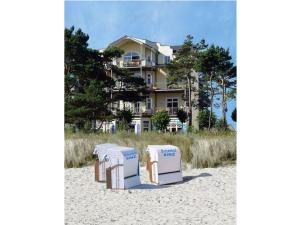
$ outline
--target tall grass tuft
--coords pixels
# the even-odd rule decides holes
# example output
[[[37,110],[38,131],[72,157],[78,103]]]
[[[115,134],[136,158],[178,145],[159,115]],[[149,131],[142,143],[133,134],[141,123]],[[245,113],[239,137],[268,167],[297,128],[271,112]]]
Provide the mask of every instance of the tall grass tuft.
[[[235,162],[236,160],[236,138],[233,136],[229,137],[204,138],[195,140],[192,146],[191,145],[192,160],[191,162],[193,167],[198,168],[215,167],[217,166]]]
[[[115,143],[123,146],[134,147],[138,150],[141,163],[145,163],[146,159],[146,154],[145,150],[147,145],[160,144],[169,144],[177,146],[180,148],[182,155],[182,160],[184,164],[191,163],[193,167],[210,167],[217,166],[225,162],[227,163],[235,161],[236,155],[235,138],[235,134],[229,133],[212,134],[207,132],[201,133],[184,135],[186,134],[157,133],[153,132],[143,133],[139,135],[135,135],[134,133],[124,132],[125,133],[120,132],[114,135],[108,134],[93,134],[77,133],[73,134],[69,133],[65,134],[65,168],[74,167],[79,167],[87,165],[93,161],[92,153],[95,145],[103,143]]]

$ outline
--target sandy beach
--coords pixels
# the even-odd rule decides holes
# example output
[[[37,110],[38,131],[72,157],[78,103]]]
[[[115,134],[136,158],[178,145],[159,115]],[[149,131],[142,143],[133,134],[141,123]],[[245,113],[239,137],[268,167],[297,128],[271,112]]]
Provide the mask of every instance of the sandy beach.
[[[176,184],[160,186],[156,186],[149,183],[147,173],[145,167],[141,167],[141,185],[129,190],[107,190],[104,183],[98,183],[94,181],[94,168],[91,166],[88,167],[65,169],[65,224],[89,224],[93,225],[100,224],[173,224],[197,224],[232,225],[236,223],[236,166],[231,166],[215,168],[197,169],[188,169],[183,172],[184,180],[183,182]]]

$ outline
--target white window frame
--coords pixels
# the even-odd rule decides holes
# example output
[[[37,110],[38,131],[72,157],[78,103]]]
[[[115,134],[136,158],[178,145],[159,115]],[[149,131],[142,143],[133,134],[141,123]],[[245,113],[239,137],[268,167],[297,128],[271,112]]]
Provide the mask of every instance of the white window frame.
[[[146,110],[151,110],[152,108],[152,98],[151,97],[147,97],[146,100]],[[149,104],[148,100],[150,100],[150,108],[148,108],[148,102]]]
[[[171,113],[173,116],[173,112],[174,108],[180,109],[179,108],[179,97],[167,97],[166,100],[166,111],[167,109],[169,113],[169,109],[171,109]],[[168,107],[168,99],[172,99],[172,107]],[[174,107],[173,104],[175,98],[177,101],[177,107]]]
[[[140,109],[141,105],[139,101],[137,102],[135,102],[134,105],[134,112],[136,113],[140,113],[140,111],[141,107]],[[137,111],[137,109],[138,109],[138,110]]]
[[[176,99],[178,104],[177,108],[179,108],[179,97],[166,97],[166,108],[170,108],[168,106],[168,99],[172,99],[172,106],[173,104],[173,100]],[[174,108],[173,105],[172,108]]]

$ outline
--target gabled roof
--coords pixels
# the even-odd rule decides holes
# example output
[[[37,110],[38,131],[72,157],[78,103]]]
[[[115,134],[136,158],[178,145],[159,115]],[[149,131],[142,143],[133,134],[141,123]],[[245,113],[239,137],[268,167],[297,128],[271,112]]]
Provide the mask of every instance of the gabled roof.
[[[119,43],[120,43],[125,40],[131,40],[137,43],[146,45],[147,46],[152,49],[157,50],[156,43],[154,42],[148,41],[150,40],[143,39],[132,37],[126,35],[109,44],[108,47],[116,45]]]

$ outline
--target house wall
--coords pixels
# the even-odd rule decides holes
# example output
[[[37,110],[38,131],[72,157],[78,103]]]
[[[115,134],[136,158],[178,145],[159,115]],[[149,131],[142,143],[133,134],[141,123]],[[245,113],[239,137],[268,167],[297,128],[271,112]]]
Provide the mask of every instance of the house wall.
[[[124,53],[131,51],[137,52],[140,56],[141,60],[145,60],[145,61],[142,61],[142,65],[147,67],[132,70],[136,76],[142,76],[145,80],[150,72],[152,76],[152,85],[149,85],[150,89],[163,90],[168,90],[167,83],[167,73],[161,68],[154,67],[150,68],[149,67],[151,64],[144,63],[147,62],[147,56],[150,56],[151,60],[151,51],[148,47],[143,44],[141,45],[131,40],[127,40],[118,45],[118,47],[124,50]],[[157,110],[166,110],[167,104],[166,98],[170,97],[174,97],[178,98],[179,108],[185,107],[185,101],[182,100],[183,93],[175,93],[170,91],[170,92],[157,93],[152,93],[148,96],[152,99],[152,113],[153,113]],[[173,60],[173,51],[170,46],[162,45],[158,43],[152,43],[153,47],[158,48],[159,53],[156,59],[156,53],[152,52],[152,63],[154,60],[158,64],[164,64],[165,62],[164,56],[170,56],[170,60]],[[149,117],[151,114],[149,114],[142,117],[136,116],[133,123],[139,123],[143,131],[143,122],[147,121],[151,122]],[[121,101],[120,104],[120,109],[128,108],[134,111],[134,103],[125,103]],[[198,111],[193,109],[193,118],[192,116],[193,125],[196,129],[197,125],[196,119]],[[146,101],[142,101],[140,104],[140,112],[146,112]],[[192,95],[192,99],[196,101],[197,96]],[[121,57],[118,61],[123,61]],[[174,116],[171,118],[176,119]],[[123,63],[121,62],[121,67]]]
[[[182,99],[182,94],[184,93],[152,93],[148,96],[152,99],[152,109],[156,109],[165,110],[167,106],[166,104],[167,100],[166,99],[171,97],[178,98],[179,105],[179,109],[180,108],[185,106],[185,102]],[[126,108],[129,109],[134,110],[134,103],[120,101],[120,109]],[[141,102],[140,103],[140,109],[143,113],[146,109],[146,103],[147,102],[143,101]]]
[[[173,59],[172,54],[173,56],[173,51],[170,47],[170,46],[165,45],[161,45],[158,43],[157,42],[158,51],[160,52],[158,56],[158,64],[164,64],[164,56],[170,56],[171,61]]]
[[[141,45],[133,41],[129,41],[131,40],[128,41],[123,44],[119,46],[118,47],[124,50],[125,53],[131,51],[137,52],[140,56],[141,59],[145,58],[145,47],[143,44],[141,48]]]
[[[159,88],[157,89],[167,89],[167,73],[165,72],[161,69],[157,69],[156,74],[156,79],[155,86]]]
[[[148,57],[148,55],[151,61],[151,50],[150,49],[145,47],[145,59],[149,58]],[[157,64],[156,60],[156,57],[154,52],[152,50],[152,62],[156,62]]]
[[[166,109],[166,99],[169,97],[176,97],[178,98],[179,106],[180,107],[184,107],[185,103],[182,99],[182,93],[156,93],[156,106],[159,108]]]

